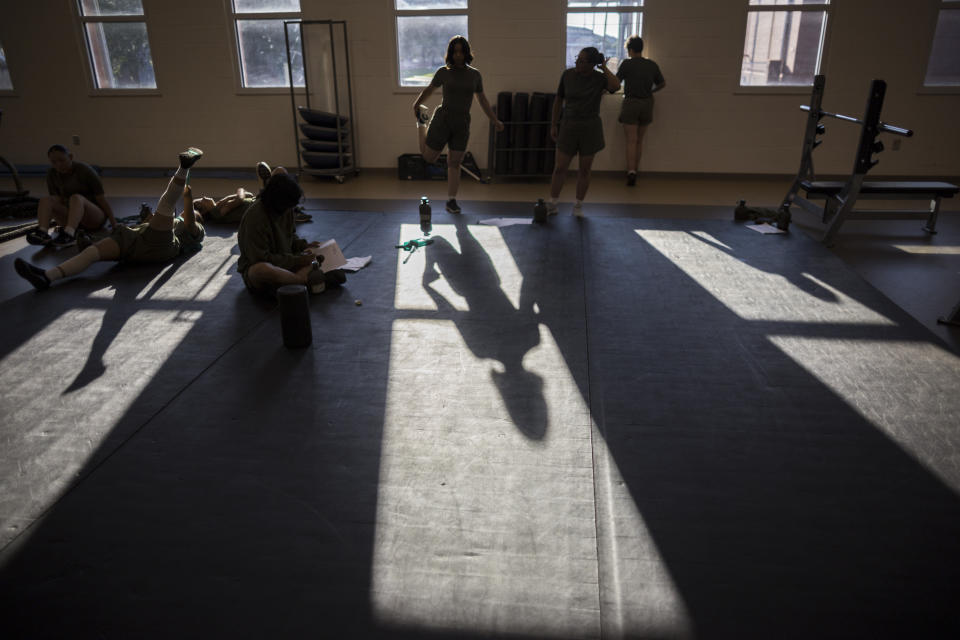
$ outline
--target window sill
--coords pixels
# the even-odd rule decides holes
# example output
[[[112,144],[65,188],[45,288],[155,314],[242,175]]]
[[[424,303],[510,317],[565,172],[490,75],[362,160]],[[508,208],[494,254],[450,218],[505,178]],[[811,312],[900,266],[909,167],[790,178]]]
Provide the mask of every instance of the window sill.
[[[761,86],[737,86],[733,92],[736,95],[810,95],[813,87],[812,85],[799,85],[783,86],[779,85]]]
[[[289,87],[258,87],[256,88],[236,88],[236,95],[241,96],[261,96],[280,95],[289,96],[291,92]],[[295,95],[302,96],[306,93],[304,87],[299,87],[294,90]]]
[[[158,97],[163,95],[159,89],[97,89],[90,92],[90,97],[125,97],[148,96],[153,96]]]
[[[956,85],[941,85],[923,86],[917,89],[917,95],[960,95],[960,84]]]

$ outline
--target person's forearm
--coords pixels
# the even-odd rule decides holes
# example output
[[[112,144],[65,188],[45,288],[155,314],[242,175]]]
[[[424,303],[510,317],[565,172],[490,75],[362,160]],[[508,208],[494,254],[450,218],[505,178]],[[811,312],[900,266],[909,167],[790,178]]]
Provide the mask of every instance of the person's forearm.
[[[478,94],[478,101],[481,107],[487,116],[491,121],[496,121],[497,117],[495,113],[492,109],[489,102],[484,94]]]
[[[551,126],[555,127],[559,127],[559,120],[560,116],[562,99],[558,98],[554,100],[553,108],[551,118]]]
[[[97,199],[98,203],[108,218],[112,226],[116,226],[117,222],[113,211],[109,203],[104,196],[99,196]]]

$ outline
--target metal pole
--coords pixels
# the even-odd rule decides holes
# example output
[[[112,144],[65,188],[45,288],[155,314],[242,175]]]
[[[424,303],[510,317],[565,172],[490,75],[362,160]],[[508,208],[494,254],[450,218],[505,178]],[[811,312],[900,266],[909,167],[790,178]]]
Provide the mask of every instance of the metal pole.
[[[336,48],[333,24],[332,20],[327,22],[330,41],[330,45],[334,91],[336,119],[335,122],[335,131],[338,149],[338,160],[340,171],[342,177],[344,164],[342,141],[340,133],[341,122],[340,115],[339,94],[337,77],[338,73],[335,48]]]
[[[297,114],[295,92],[292,69],[292,60],[290,54],[290,47],[288,27],[289,24],[300,24],[292,21],[284,21],[285,48],[288,65],[288,77],[290,89],[294,133],[295,153],[297,159],[298,169],[298,178],[302,172],[302,166],[299,148],[299,133],[297,119]],[[301,55],[302,53],[302,47],[303,35],[301,29]],[[304,74],[306,80],[306,71]]]
[[[352,161],[354,172],[356,175],[358,164],[357,153],[358,151],[355,140],[355,128],[352,98],[352,88],[349,57],[349,50],[346,21],[342,21],[344,42],[345,46],[345,62],[347,79],[348,97],[348,113],[350,129],[351,144],[350,148],[352,156]]]

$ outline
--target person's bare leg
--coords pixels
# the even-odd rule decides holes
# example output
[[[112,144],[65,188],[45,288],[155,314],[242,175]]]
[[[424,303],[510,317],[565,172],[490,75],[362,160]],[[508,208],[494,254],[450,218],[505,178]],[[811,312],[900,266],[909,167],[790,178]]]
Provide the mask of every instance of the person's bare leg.
[[[51,221],[54,217],[55,209],[59,208],[64,209],[56,196],[44,196],[39,199],[38,206],[38,228],[44,232],[48,232]]]
[[[84,228],[94,230],[99,229],[103,224],[106,219],[106,215],[98,205],[90,201],[80,194],[75,194],[69,198],[68,205],[68,213],[64,231],[73,236],[78,228]]]
[[[106,238],[82,250],[77,255],[46,271],[45,275],[50,283],[60,279],[77,275],[99,261],[118,260],[120,251],[119,246],[112,238]]]
[[[426,163],[431,163],[435,162],[441,153],[442,149],[438,150],[433,149],[425,144],[425,141],[421,151],[421,153]],[[425,132],[423,135],[425,136]]]
[[[638,133],[638,125],[632,124],[624,124],[625,139],[626,168],[628,173],[636,173],[638,168],[638,149],[637,145]]]
[[[555,164],[552,177],[550,193],[551,199],[555,201],[559,196],[565,182],[566,176],[573,156],[567,154],[557,149],[555,156]]]
[[[638,173],[642,152],[642,145],[644,137],[648,127],[648,125],[640,125],[638,127],[637,138],[635,144],[635,156],[636,160],[633,166],[634,171]]]
[[[579,155],[578,177],[576,191],[576,200],[580,202],[584,200],[590,184],[591,171],[592,163],[594,159],[594,155]]]
[[[447,168],[448,194],[448,200],[455,199],[459,189],[460,183],[461,162],[465,151],[459,151],[449,150],[447,158],[448,167]]]

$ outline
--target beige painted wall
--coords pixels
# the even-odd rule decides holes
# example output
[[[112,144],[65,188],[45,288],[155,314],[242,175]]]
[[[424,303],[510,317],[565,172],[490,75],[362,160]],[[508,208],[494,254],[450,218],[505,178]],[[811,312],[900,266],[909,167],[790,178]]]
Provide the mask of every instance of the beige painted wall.
[[[47,145],[81,135],[78,157],[105,166],[167,167],[178,148],[191,143],[206,149],[208,166],[248,166],[260,159],[295,164],[289,94],[239,95],[225,0],[144,0],[160,95],[111,97],[93,96],[71,0],[38,0],[34,2],[3,2],[0,11],[0,35],[10,63],[17,95],[0,97],[4,114],[0,134],[0,152],[18,164],[42,164]],[[649,171],[728,173],[789,173],[796,170],[804,117],[797,107],[807,101],[807,94],[743,93],[736,89],[745,25],[745,0],[647,0],[644,27],[648,55],[660,63],[669,86],[657,97],[655,119],[646,139],[643,168]],[[884,152],[874,174],[960,176],[960,135],[955,114],[960,112],[960,95],[926,93],[920,90],[939,4],[933,0],[838,0],[832,10],[823,71],[827,76],[826,109],[860,115],[871,78],[882,77],[889,83],[883,120],[918,130],[898,152]],[[395,167],[397,154],[416,151],[410,107],[416,93],[396,88],[392,0],[303,0],[304,18],[348,20],[360,167]],[[553,91],[563,66],[564,0],[473,0],[470,12],[470,37],[489,99],[495,103],[497,91]],[[827,142],[817,153],[817,170],[831,174],[849,171],[858,128],[829,120]],[[622,168],[623,141],[616,119],[619,97],[607,96],[602,107],[608,145],[593,166],[602,171]],[[471,148],[483,166],[487,155],[487,119],[475,105]]]

